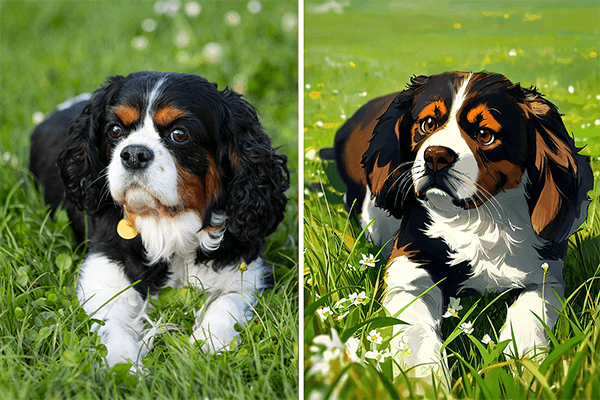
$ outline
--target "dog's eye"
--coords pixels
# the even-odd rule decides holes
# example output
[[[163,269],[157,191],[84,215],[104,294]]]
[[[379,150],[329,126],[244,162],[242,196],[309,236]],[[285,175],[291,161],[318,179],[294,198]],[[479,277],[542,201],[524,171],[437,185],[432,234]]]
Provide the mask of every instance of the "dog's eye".
[[[494,133],[487,129],[480,129],[476,136],[476,140],[481,144],[484,145],[491,145],[495,140],[495,138]]]
[[[437,123],[433,117],[428,117],[424,119],[423,119],[420,127],[422,131],[423,132],[427,134],[432,133],[437,127]]]
[[[170,136],[172,141],[179,143],[183,143],[187,141],[188,139],[188,134],[184,131],[180,129],[176,129],[171,132]]]
[[[118,125],[112,125],[109,129],[109,133],[111,137],[116,139],[117,138],[121,137],[124,133],[122,128]]]

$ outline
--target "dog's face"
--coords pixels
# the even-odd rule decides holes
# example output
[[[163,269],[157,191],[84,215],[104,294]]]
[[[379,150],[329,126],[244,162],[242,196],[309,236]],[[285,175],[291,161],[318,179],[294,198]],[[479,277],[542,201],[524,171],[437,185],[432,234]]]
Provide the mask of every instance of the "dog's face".
[[[418,200],[432,210],[463,210],[479,207],[504,191],[517,188],[522,182],[527,193],[532,225],[538,234],[547,237],[562,236],[560,223],[570,218],[564,213],[580,213],[573,205],[581,203],[587,197],[580,183],[590,168],[579,171],[581,165],[586,163],[584,157],[578,155],[572,138],[567,132],[554,105],[545,100],[534,90],[524,90],[501,75],[484,73],[473,74],[452,72],[436,76],[414,78],[410,87],[399,95],[380,118],[363,161],[371,191],[376,197],[376,204],[400,218],[406,207]]]
[[[96,91],[82,113],[71,128],[65,149],[58,160],[69,200],[92,215],[100,216],[116,205],[131,223],[139,216],[164,220],[194,213],[201,222],[203,229],[222,228],[222,222],[226,219],[225,239],[229,244],[219,248],[226,258],[242,252],[233,249],[252,249],[252,256],[259,252],[261,241],[274,230],[282,219],[287,199],[284,193],[289,185],[285,156],[276,154],[261,126],[254,108],[236,93],[228,89],[218,91],[216,85],[197,75],[153,72],[137,72],[126,77],[118,76],[109,78],[107,84]]]

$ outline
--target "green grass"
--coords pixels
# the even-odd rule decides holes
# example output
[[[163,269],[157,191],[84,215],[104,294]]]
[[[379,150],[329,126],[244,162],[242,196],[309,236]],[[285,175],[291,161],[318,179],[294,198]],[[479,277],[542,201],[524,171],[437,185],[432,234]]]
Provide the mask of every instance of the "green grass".
[[[538,1],[523,5],[505,1],[487,2],[458,1],[444,2],[354,2],[340,14],[310,12],[317,2],[307,1],[305,7],[305,170],[304,233],[306,245],[304,270],[305,397],[376,398],[446,398],[450,395],[427,382],[402,375],[394,377],[390,358],[380,365],[363,357],[372,346],[365,336],[373,329],[377,328],[384,340],[377,350],[385,349],[391,334],[391,326],[381,305],[380,275],[386,260],[380,257],[376,267],[370,268],[359,264],[363,254],[377,254],[380,249],[365,240],[357,222],[345,212],[341,199],[344,189],[336,175],[334,164],[313,157],[318,149],[332,146],[336,130],[363,104],[375,97],[403,89],[412,75],[428,75],[450,70],[499,72],[526,87],[535,86],[559,107],[568,130],[573,133],[584,154],[591,156],[596,180],[600,177],[598,158],[600,154],[600,101],[598,43],[600,8],[591,2],[558,3]],[[445,319],[444,331],[452,376],[451,396],[459,398],[599,398],[598,380],[600,376],[600,283],[600,230],[599,187],[596,183],[587,220],[581,231],[571,238],[565,265],[566,297],[561,316],[553,331],[551,351],[542,364],[525,359],[507,359],[502,354],[503,343],[498,343],[496,334],[502,325],[506,310],[504,298],[493,293],[462,298],[459,318]],[[337,302],[363,290],[366,302],[346,307]],[[350,337],[361,361],[352,363],[343,342]],[[474,321],[474,333],[466,336],[458,327],[462,321]],[[479,341],[486,333],[497,343],[484,345]],[[329,306],[333,314],[322,319],[317,315]],[[324,340],[338,334],[340,341]]]
[[[187,16],[182,7],[172,16],[154,13],[155,2],[89,1],[1,1],[0,10],[0,194],[0,397],[4,399],[66,398],[89,399],[113,398],[152,399],[190,398],[265,399],[297,397],[298,381],[297,227],[297,29],[293,24],[298,2],[263,1],[259,14],[249,13],[246,2],[201,2],[202,10],[198,17]],[[110,74],[127,74],[141,69],[199,73],[224,88],[226,84],[242,90],[261,115],[263,124],[282,153],[288,154],[292,185],[286,219],[267,242],[267,260],[277,268],[275,289],[265,292],[256,310],[256,318],[239,332],[243,343],[219,355],[206,355],[187,343],[193,321],[191,312],[204,300],[199,292],[186,290],[164,290],[154,303],[157,309],[153,317],[178,325],[178,329],[160,334],[144,363],[151,373],[145,376],[128,374],[128,364],[109,369],[98,367],[105,350],[96,334],[90,334],[91,321],[79,305],[73,290],[85,249],[77,248],[64,210],[51,219],[28,171],[29,134],[34,126],[34,115],[47,114],[58,104],[82,92],[96,90]],[[202,56],[205,44],[215,42],[222,47],[222,58],[215,65]],[[238,26],[225,25],[224,15],[232,9],[241,17]],[[142,22],[150,18],[156,22],[156,29],[148,33],[142,29]],[[187,39],[187,45],[178,47],[173,40],[178,34]],[[148,45],[140,50],[133,47],[134,40]]]

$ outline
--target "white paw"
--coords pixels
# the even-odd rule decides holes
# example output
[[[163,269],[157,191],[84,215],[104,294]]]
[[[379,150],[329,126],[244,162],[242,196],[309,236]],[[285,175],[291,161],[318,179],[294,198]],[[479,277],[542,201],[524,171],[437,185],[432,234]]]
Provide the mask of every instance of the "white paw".
[[[193,333],[190,337],[190,343],[194,343],[197,341],[204,341],[201,347],[204,352],[211,353],[215,353],[227,349],[234,338],[238,333],[233,329],[233,325],[227,324],[220,324],[216,323],[206,325],[203,323],[199,328],[195,329]]]

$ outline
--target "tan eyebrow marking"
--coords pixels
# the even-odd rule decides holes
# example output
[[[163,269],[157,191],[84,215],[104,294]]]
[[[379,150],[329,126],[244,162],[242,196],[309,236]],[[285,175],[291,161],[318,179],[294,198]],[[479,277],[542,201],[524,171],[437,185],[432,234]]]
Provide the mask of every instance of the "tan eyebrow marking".
[[[134,106],[127,104],[123,104],[112,108],[113,111],[117,116],[123,123],[125,126],[133,124],[138,121],[139,121],[140,117],[140,112],[138,108]]]
[[[502,127],[500,123],[493,117],[488,108],[484,103],[470,110],[467,114],[467,120],[471,123],[477,122],[478,117],[481,116],[480,124],[496,132],[500,131]]]
[[[171,105],[167,105],[160,108],[155,111],[154,115],[154,119],[159,125],[166,126],[172,123],[173,121],[186,115],[185,111],[182,110],[176,107]]]
[[[436,115],[435,110],[438,109],[440,114],[444,116],[447,112],[447,108],[442,100],[437,100],[426,106],[418,115],[418,119],[420,120],[432,115],[434,116]]]

